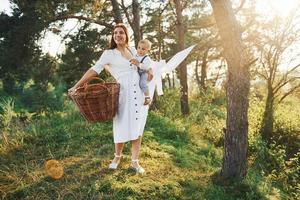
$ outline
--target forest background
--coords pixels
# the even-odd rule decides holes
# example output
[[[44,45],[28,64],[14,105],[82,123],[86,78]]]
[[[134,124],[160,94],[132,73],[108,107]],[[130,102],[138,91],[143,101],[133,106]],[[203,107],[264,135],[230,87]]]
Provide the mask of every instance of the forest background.
[[[15,0],[1,1],[0,35],[0,194],[3,199],[298,199],[300,192],[300,103],[300,62],[299,55],[300,29],[299,0],[280,1],[236,0],[203,0],[167,1],[65,0]],[[113,153],[112,122],[90,124],[83,119],[67,95],[67,91],[95,62],[108,46],[112,28],[115,23],[125,23],[130,30],[132,46],[136,46],[138,39],[147,38],[152,42],[151,57],[155,60],[168,59],[177,52],[191,45],[197,45],[187,59],[174,72],[163,75],[164,96],[155,96],[146,126],[141,153],[141,163],[148,172],[143,176],[135,175],[126,170],[130,159],[130,146],[126,146],[120,171],[112,172],[106,169]],[[65,165],[64,177],[55,181],[48,177],[44,170],[44,162],[50,159],[57,159]],[[106,80],[111,80],[111,76],[103,71],[99,76]]]

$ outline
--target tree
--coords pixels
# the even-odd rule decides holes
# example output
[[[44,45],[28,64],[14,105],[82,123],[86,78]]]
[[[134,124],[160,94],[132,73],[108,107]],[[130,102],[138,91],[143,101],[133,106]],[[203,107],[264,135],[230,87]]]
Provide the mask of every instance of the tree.
[[[208,73],[216,70],[212,68],[210,70],[209,67],[210,63],[216,60],[219,60],[221,56],[220,51],[221,47],[220,41],[217,36],[218,36],[214,21],[212,20],[214,19],[212,14],[209,10],[209,2],[201,1],[203,2],[195,2],[190,6],[188,7],[189,11],[193,13],[190,18],[188,22],[188,28],[187,26],[188,31],[187,40],[197,45],[193,52],[195,52],[190,56],[195,58],[192,60],[196,60],[195,69],[195,80],[197,84],[200,91],[205,91],[208,86]]]
[[[223,178],[228,178],[232,177],[239,178],[244,178],[247,172],[247,160],[248,138],[248,107],[249,102],[248,98],[250,85],[249,74],[249,64],[247,64],[247,55],[241,39],[241,32],[240,27],[235,17],[230,0],[209,0],[212,6],[215,19],[219,32],[224,50],[224,55],[226,59],[228,68],[228,73],[226,90],[227,100],[227,110],[226,127],[224,143],[224,149],[222,171]]]
[[[119,2],[118,4],[117,0],[111,0],[113,9],[114,17],[115,20],[114,20],[116,24],[121,23],[123,23],[123,21],[121,13],[119,6]]]
[[[181,88],[181,100],[180,98],[181,106],[181,111],[183,115],[188,115],[189,113],[188,94],[187,74],[187,67],[185,62],[184,62],[180,64],[179,68],[180,76],[179,76]],[[173,2],[175,3],[176,15],[177,23],[176,23],[177,43],[178,41],[177,47],[178,51],[183,50],[185,46],[184,42],[185,40],[184,33],[185,35],[186,28],[184,24],[183,16],[182,15],[182,11],[184,7],[182,4],[182,1],[176,0]]]
[[[135,46],[137,47],[138,41],[141,40],[142,36],[141,38],[140,20],[140,13],[141,9],[140,4],[137,0],[132,0],[131,9],[130,11],[130,6],[126,6],[124,2],[124,0],[121,1],[121,5],[123,12],[124,12],[128,22],[133,31],[134,37]],[[133,14],[130,14],[131,13]]]
[[[32,67],[31,63],[32,63],[34,57],[41,54],[40,46],[39,48],[35,41],[40,37],[40,32],[45,28],[45,24],[42,20],[38,18],[38,13],[34,11],[30,11],[30,5],[27,9],[23,8],[23,13],[20,9],[16,8],[13,11],[12,16],[9,16],[1,12],[0,19],[0,38],[1,36],[0,45],[1,52],[0,59],[0,77],[3,81],[3,87],[5,91],[9,94],[13,93],[15,88],[23,85],[27,80],[31,78],[30,74]]]
[[[300,68],[300,63],[295,61],[299,55],[299,51],[297,46],[300,42],[300,30],[298,26],[299,22],[297,14],[298,9],[296,8],[289,16],[283,19],[277,16],[270,21],[261,24],[260,29],[257,34],[260,37],[256,37],[255,44],[254,44],[257,50],[257,54],[260,62],[256,69],[258,76],[266,81],[267,96],[265,104],[265,108],[262,121],[261,130],[262,138],[269,144],[271,141],[273,130],[275,106],[297,90],[300,89],[300,76],[298,71]],[[283,70],[279,68],[284,64],[289,70]],[[289,55],[288,59],[283,55]],[[298,51],[298,55],[294,53]]]

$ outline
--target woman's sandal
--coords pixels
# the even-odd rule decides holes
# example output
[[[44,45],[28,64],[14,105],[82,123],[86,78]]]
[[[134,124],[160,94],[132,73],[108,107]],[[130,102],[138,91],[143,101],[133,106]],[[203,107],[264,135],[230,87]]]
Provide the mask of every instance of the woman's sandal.
[[[113,162],[113,161],[110,163],[108,168],[111,169],[117,169],[118,166],[120,162],[120,159],[119,160],[118,162]],[[114,154],[115,158],[120,158],[122,157],[122,155],[117,155],[116,153]]]
[[[145,172],[144,168],[139,165],[138,160],[137,158],[136,160],[132,160],[132,162],[130,168],[132,170],[136,173],[141,174],[145,173]],[[134,167],[132,163],[135,162],[136,162],[136,163],[138,167]]]
[[[145,96],[144,106],[145,105],[149,105],[151,103],[151,99],[150,96]]]

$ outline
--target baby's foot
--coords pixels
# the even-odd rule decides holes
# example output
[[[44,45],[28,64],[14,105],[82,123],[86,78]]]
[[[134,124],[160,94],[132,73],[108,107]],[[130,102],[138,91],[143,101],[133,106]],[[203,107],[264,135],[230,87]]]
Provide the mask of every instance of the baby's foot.
[[[149,105],[151,102],[151,98],[148,96],[145,97],[144,105]]]

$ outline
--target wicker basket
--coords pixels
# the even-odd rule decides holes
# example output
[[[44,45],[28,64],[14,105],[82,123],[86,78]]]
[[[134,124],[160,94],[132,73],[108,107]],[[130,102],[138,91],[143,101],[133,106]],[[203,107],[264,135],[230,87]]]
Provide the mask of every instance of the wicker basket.
[[[106,82],[101,79],[97,77],[92,77],[81,87],[77,88],[74,93],[69,93],[69,95],[78,107],[83,117],[90,122],[101,122],[111,120],[115,115],[118,109],[118,103],[120,87],[120,84],[111,82]],[[91,84],[89,83],[93,80],[98,80],[102,83]]]

